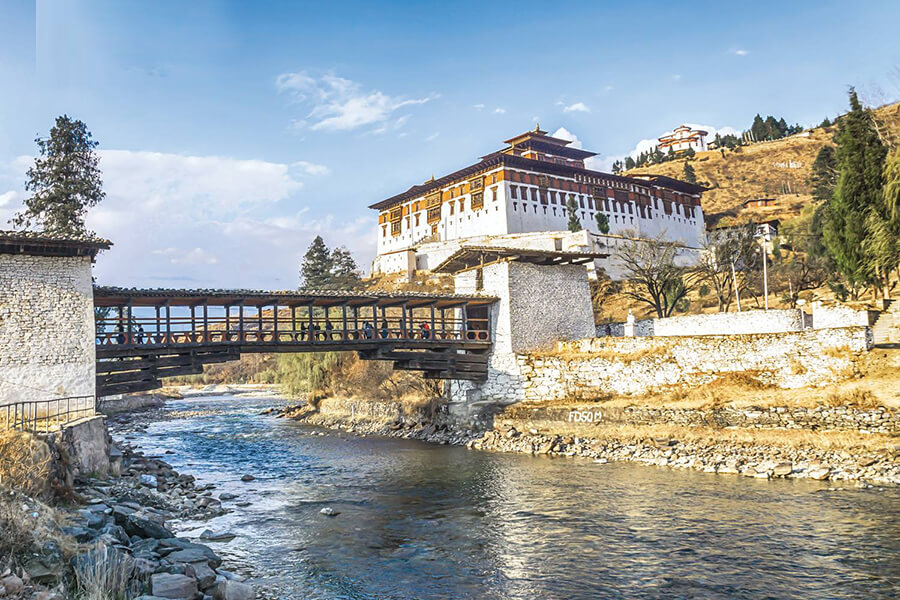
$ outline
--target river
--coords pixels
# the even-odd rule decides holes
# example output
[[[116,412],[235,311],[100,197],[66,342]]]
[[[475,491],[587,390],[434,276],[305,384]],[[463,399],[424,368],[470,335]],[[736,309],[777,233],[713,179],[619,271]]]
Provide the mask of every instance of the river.
[[[277,590],[271,597],[298,599],[391,599],[798,598],[896,598],[900,589],[900,489],[835,489],[826,484],[804,480],[762,480],[619,463],[598,465],[588,460],[495,454],[405,440],[326,432],[295,422],[260,415],[260,410],[283,402],[265,398],[219,397],[171,401],[165,411],[211,411],[151,423],[146,431],[127,434],[130,442],[204,482],[216,483],[216,491],[238,494],[238,499],[223,503],[234,511],[206,523],[180,523],[180,529],[197,532],[204,528],[237,533],[235,540],[209,544],[226,559],[226,566],[252,575],[255,586]],[[341,513],[334,518],[319,513],[326,505]],[[253,474],[255,481],[241,482],[242,474]]]

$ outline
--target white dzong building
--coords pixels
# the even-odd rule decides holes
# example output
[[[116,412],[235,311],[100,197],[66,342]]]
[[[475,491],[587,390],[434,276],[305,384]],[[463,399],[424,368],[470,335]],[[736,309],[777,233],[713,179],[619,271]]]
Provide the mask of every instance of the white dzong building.
[[[469,243],[515,247],[571,246],[576,243],[567,229],[569,218],[566,206],[573,199],[581,228],[578,245],[609,247],[628,230],[643,238],[654,238],[660,235],[694,249],[699,248],[705,239],[704,217],[700,202],[703,187],[664,176],[627,177],[586,169],[584,161],[595,153],[571,147],[571,141],[553,137],[537,128],[505,141],[506,147],[483,157],[476,163],[440,178],[432,179],[370,206],[378,212],[377,253],[372,273],[429,270],[462,245]],[[609,235],[598,234],[597,213],[605,213],[609,224]]]

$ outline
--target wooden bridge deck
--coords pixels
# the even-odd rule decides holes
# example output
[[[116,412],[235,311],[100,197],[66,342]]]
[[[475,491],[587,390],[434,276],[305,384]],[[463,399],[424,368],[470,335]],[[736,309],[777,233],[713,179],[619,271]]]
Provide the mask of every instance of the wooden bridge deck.
[[[152,290],[97,287],[94,291],[97,327],[97,396],[151,390],[162,386],[163,377],[201,373],[205,364],[235,360],[243,353],[355,351],[365,360],[392,360],[395,368],[421,371],[429,378],[482,380],[486,376],[488,355],[491,349],[489,308],[495,297],[414,293],[272,292],[237,290]]]

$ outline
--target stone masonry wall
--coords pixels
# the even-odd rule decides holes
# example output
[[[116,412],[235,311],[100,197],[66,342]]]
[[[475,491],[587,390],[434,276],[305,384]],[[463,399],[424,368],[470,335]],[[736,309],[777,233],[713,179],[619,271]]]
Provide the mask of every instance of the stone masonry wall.
[[[1,254],[0,259],[0,404],[21,400],[47,399],[68,396],[93,395],[95,391],[95,341],[91,260],[87,257],[50,257]]]
[[[803,329],[803,312],[797,308],[783,310],[752,310],[730,313],[716,313],[678,316],[660,319],[648,319],[635,321],[635,336],[686,336],[773,333],[799,331]],[[625,336],[624,323],[611,323],[610,327],[612,336]],[[596,336],[604,336],[606,324],[599,324],[596,329]],[[829,327],[846,327],[858,323],[845,323],[840,325],[832,325]]]
[[[857,357],[872,347],[871,331],[867,328],[844,328],[784,333],[728,336],[595,338],[560,343],[557,352],[517,354],[517,361],[523,384],[512,391],[507,403],[518,401],[540,401],[637,394],[676,385],[702,385],[729,373],[744,373],[766,384],[787,388],[823,385],[853,376]]]
[[[868,310],[860,310],[844,305],[837,303],[825,303],[818,301],[812,303],[812,326],[816,329],[820,329],[840,327],[863,326],[867,326],[872,324]]]

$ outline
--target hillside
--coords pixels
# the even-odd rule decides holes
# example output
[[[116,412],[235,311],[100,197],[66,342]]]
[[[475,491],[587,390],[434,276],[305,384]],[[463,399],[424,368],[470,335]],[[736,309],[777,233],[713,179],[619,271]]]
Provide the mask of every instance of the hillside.
[[[691,161],[699,182],[705,182],[712,188],[703,194],[703,209],[711,223],[726,217],[738,217],[742,220],[784,219],[797,216],[804,206],[811,201],[809,181],[812,164],[821,148],[830,142],[836,130],[835,125],[825,128],[816,128],[782,139],[740,147],[723,153],[719,150],[698,153]],[[676,160],[627,171],[626,175],[655,174],[683,178],[684,160]],[[877,108],[876,117],[894,132],[900,135],[900,102]],[[776,206],[762,209],[743,209],[742,202],[753,198],[776,198]]]

